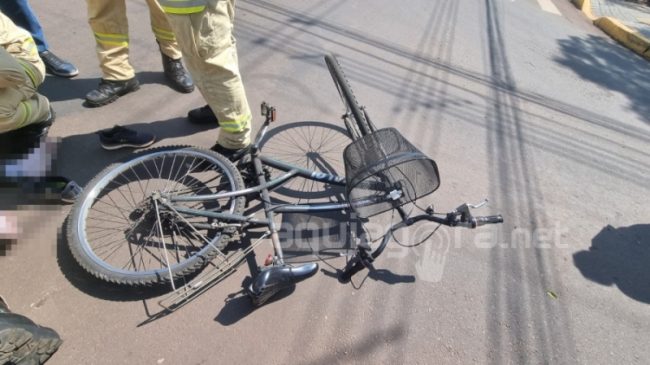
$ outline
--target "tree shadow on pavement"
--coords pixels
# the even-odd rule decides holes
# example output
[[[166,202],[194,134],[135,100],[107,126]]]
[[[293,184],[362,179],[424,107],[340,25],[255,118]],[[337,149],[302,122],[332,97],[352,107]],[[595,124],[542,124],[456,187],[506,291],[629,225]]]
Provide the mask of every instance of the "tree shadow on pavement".
[[[608,286],[615,285],[625,294],[633,299],[650,304],[650,224],[640,224],[627,227],[615,228],[609,225],[602,229],[592,240],[592,245],[588,251],[582,251],[574,254],[574,263],[585,277],[600,284]]]
[[[591,35],[586,38],[572,37],[558,41],[562,55],[554,60],[559,63],[570,68],[581,77],[610,90],[619,92],[626,96],[630,103],[630,110],[636,112],[644,122],[650,124],[650,75],[648,62],[632,52],[601,37]]]

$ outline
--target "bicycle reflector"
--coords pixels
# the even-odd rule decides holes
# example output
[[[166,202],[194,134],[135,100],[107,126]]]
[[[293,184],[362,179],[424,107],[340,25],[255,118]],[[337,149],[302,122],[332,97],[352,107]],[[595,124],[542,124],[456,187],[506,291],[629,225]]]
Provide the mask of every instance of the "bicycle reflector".
[[[343,153],[346,175],[346,190],[347,198],[355,212],[362,218],[373,216],[413,201],[432,193],[439,188],[440,182],[437,165],[435,161],[426,156],[407,140],[394,128],[384,128],[356,140],[346,147]]]

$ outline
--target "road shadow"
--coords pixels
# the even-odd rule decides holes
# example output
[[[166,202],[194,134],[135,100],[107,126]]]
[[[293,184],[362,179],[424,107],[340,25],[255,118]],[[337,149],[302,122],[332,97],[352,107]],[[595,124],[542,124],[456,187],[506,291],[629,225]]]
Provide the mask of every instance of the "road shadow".
[[[337,258],[348,251],[356,247],[356,243],[351,241],[350,229],[354,229],[357,236],[363,233],[361,226],[353,223],[350,225],[351,220],[349,212],[335,211],[331,212],[299,213],[282,213],[282,221],[279,235],[286,261],[292,263],[300,263]]]
[[[39,93],[47,97],[52,102],[56,102],[80,99],[84,100],[87,93],[97,88],[100,82],[101,78],[74,78],[70,79],[62,78],[50,75],[46,75],[45,81],[39,88]],[[163,72],[143,71],[145,72],[137,72],[136,75],[140,85],[153,84],[159,84],[171,86],[165,77]]]
[[[59,173],[76,181],[80,186],[84,186],[105,167],[116,162],[124,161],[140,150],[128,149],[128,148],[109,151],[102,148],[99,142],[98,131],[90,133],[65,136],[60,141],[58,155],[58,169]],[[135,123],[124,126],[137,131],[151,133],[156,136],[156,142],[147,149],[166,145],[165,140],[175,138],[193,135],[214,128],[214,126],[206,125],[197,125],[189,123],[185,117],[178,117],[165,120]]]
[[[593,35],[584,38],[572,37],[558,41],[561,53],[561,57],[556,57],[555,61],[571,69],[582,78],[597,84],[609,90],[620,92],[627,97],[630,103],[630,109],[638,114],[643,121],[650,125],[650,74],[647,61],[621,46],[612,44],[609,40]]]
[[[650,224],[640,224],[627,227],[616,228],[609,225],[603,228],[592,240],[592,245],[589,250],[576,253],[573,257],[575,265],[586,278],[600,284],[608,286],[616,285],[627,296],[638,301],[650,304]]]
[[[240,291],[229,295],[224,301],[224,306],[213,320],[224,326],[229,326],[238,322],[254,312],[257,308],[252,304],[251,300],[245,292],[244,288]],[[275,295],[267,302],[263,305],[264,307],[269,306],[291,295],[295,290],[296,286],[294,285]],[[246,288],[252,282],[252,278],[246,277],[242,283],[242,287]]]
[[[350,282],[354,289],[359,290],[368,279],[375,281],[380,281],[388,285],[415,283],[416,279],[414,275],[408,275],[396,274],[387,269],[375,269],[371,270],[365,269],[361,273],[354,276],[351,282]],[[321,271],[324,275],[338,280],[338,275],[342,272],[339,268],[334,271],[330,271],[322,268]]]

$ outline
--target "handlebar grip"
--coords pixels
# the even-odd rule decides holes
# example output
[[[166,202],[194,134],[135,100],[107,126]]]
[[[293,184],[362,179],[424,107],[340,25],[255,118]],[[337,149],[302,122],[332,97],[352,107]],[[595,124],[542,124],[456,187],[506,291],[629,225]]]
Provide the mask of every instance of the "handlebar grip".
[[[494,224],[503,223],[504,219],[503,219],[502,215],[495,215],[491,216],[475,217],[477,227],[480,226],[487,224]]]
[[[339,272],[338,277],[339,282],[344,283],[348,283],[353,275],[364,269],[365,267],[362,261],[359,257],[355,255],[352,259],[348,262],[343,270]]]

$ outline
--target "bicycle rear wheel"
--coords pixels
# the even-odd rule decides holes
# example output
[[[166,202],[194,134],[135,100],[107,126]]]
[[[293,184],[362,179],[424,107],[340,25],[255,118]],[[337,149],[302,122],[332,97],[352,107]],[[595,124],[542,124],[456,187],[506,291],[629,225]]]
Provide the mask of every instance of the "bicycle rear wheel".
[[[333,79],[341,97],[346,107],[346,115],[351,115],[356,123],[356,128],[346,121],[345,125],[352,138],[356,140],[359,136],[364,136],[371,133],[373,129],[370,125],[351,88],[344,74],[336,57],[332,55],[326,55],[325,60],[329,71]]]
[[[196,216],[179,212],[166,206],[157,196],[202,195],[241,190],[244,186],[241,176],[234,165],[224,157],[214,152],[193,148],[168,147],[147,151],[124,162],[107,167],[90,182],[72,210],[68,225],[68,243],[74,257],[85,270],[104,281],[126,285],[148,285],[165,283],[193,273],[199,270],[220,252],[236,228],[220,226],[216,219]],[[241,214],[244,208],[244,197],[236,197],[197,202],[173,202],[174,206],[199,210],[208,210]]]

